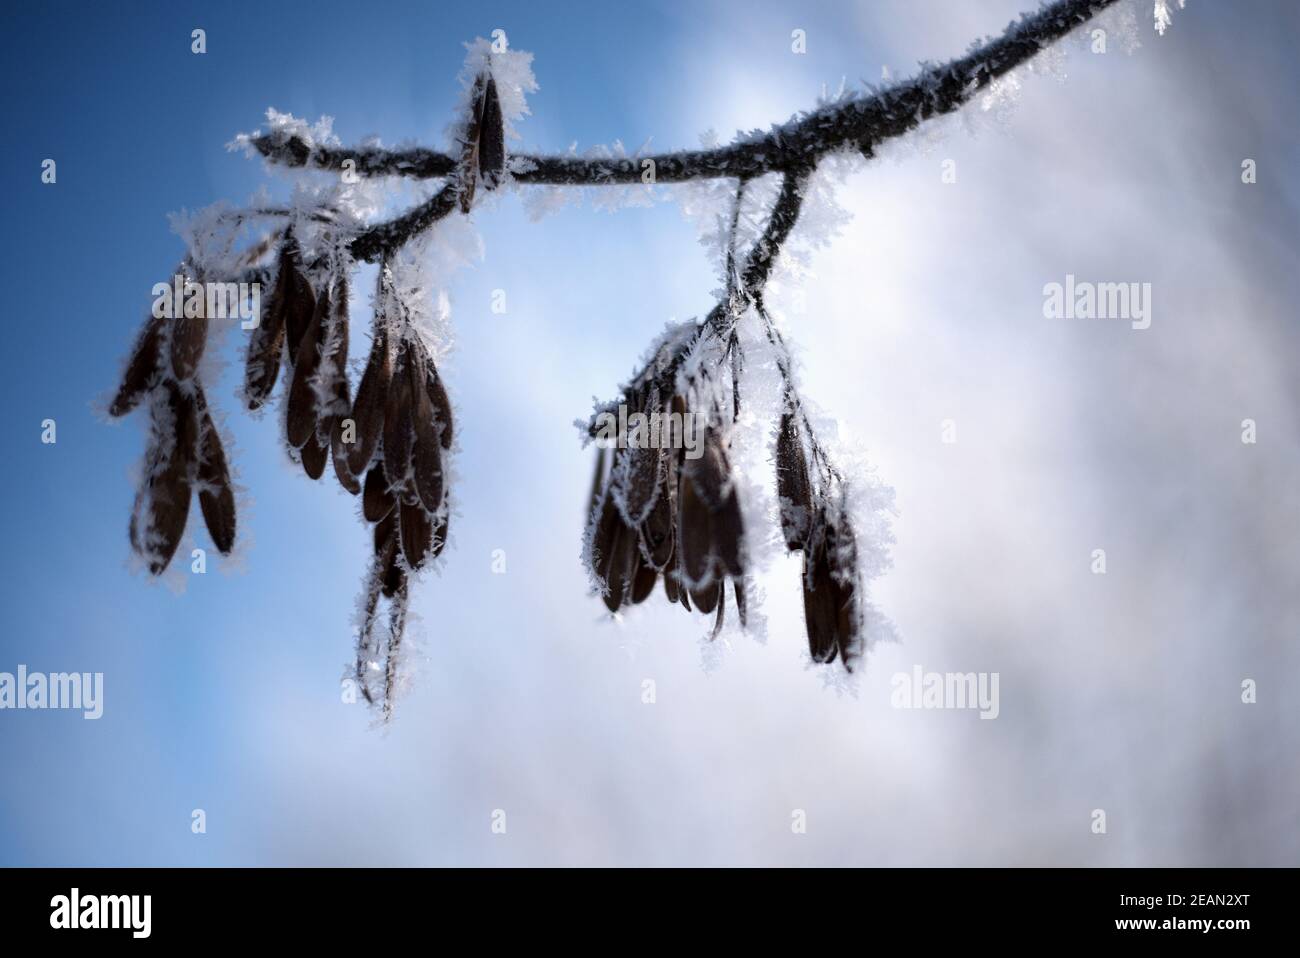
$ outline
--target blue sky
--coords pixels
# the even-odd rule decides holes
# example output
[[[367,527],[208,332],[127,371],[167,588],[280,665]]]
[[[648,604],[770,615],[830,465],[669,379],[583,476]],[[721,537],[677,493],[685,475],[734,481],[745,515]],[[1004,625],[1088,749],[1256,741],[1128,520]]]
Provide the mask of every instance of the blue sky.
[[[793,560],[776,559],[766,580],[768,641],[736,640],[715,672],[701,669],[703,622],[657,604],[614,625],[587,596],[578,557],[589,462],[570,423],[615,388],[666,320],[705,313],[716,281],[693,226],[672,202],[609,214],[576,204],[531,223],[514,195],[475,213],[486,256],[449,280],[457,343],[446,372],[459,413],[458,516],[446,571],[415,590],[425,661],[393,728],[380,732],[338,696],[368,535],[333,482],[310,483],[286,461],[273,417],[251,421],[231,398],[237,364],[213,392],[236,439],[236,465],[254,503],[239,532],[252,543],[244,570],[190,576],[181,596],[127,571],[126,527],[143,439],[139,418],[105,426],[91,407],[111,387],[157,283],[182,254],[165,215],[278,183],[225,143],[259,124],[268,105],[312,120],[329,113],[344,143],[368,136],[442,144],[466,42],[500,27],[533,61],[540,88],[520,129],[528,149],[554,152],[612,142],[670,148],[783,119],[837,84],[961,53],[970,39],[999,31],[1027,1],[932,3],[478,4],[288,4],[44,4],[11,13],[4,37],[9,368],[1,386],[17,455],[5,481],[1,669],[104,671],[106,713],[0,712],[0,864],[870,864],[875,863],[1296,864],[1297,634],[1297,254],[1295,9],[1253,2],[1248,16],[1195,0],[1158,39],[1141,3],[1137,52],[1069,53],[1065,81],[1030,76],[1005,124],[951,122],[933,145],[908,144],[852,174],[837,192],[853,223],[813,260],[806,313],[789,318],[811,396],[843,424],[899,495],[897,565],[876,592],[903,639],[874,653],[856,696],[836,694],[804,662]],[[1154,282],[1158,310],[1151,331],[1047,322],[1039,311],[1042,285],[1068,273]],[[1004,705],[997,723],[889,709],[889,675],[913,666],[1002,672]],[[1243,461],[1237,425],[1247,415],[1260,421],[1262,441]],[[1249,675],[1272,683],[1251,712],[1235,696]],[[952,451],[935,445],[936,423],[955,417],[964,437]],[[1087,555],[1104,541],[1114,570],[1103,580],[1087,574]],[[1094,841],[1087,813],[1111,808],[1113,833]],[[1259,160],[1260,184],[1244,188],[1235,172],[1242,156]],[[943,158],[958,161],[959,183],[945,192],[936,171]],[[809,809],[809,834],[791,838],[790,809]],[[508,835],[489,833],[494,808],[509,812]],[[807,30],[808,54],[790,54],[793,28]],[[57,185],[40,183],[42,159],[58,161]],[[660,702],[641,704],[641,681],[653,676]],[[207,54],[189,52],[193,28],[207,30]],[[507,290],[509,312],[490,312],[491,290]],[[39,442],[45,418],[57,420],[57,444]],[[191,810],[202,808],[208,834],[191,834]],[[491,573],[495,549],[507,553],[508,574]]]

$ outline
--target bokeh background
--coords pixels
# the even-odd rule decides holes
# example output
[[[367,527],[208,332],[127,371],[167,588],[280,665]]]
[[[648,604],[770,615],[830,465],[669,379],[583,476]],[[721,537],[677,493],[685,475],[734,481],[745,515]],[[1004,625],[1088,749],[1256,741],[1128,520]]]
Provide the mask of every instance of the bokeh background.
[[[665,321],[706,312],[716,282],[693,225],[673,202],[609,213],[573,204],[534,224],[514,195],[475,215],[486,255],[449,280],[457,344],[445,373],[459,409],[458,516],[446,571],[415,589],[422,657],[415,685],[386,731],[339,694],[369,537],[335,483],[310,484],[285,458],[272,416],[255,423],[233,401],[237,364],[213,393],[238,443],[234,455],[254,506],[241,517],[245,566],[227,575],[218,556],[178,594],[128,571],[126,530],[143,422],[104,425],[92,406],[113,384],[156,283],[182,254],[165,214],[281,183],[224,145],[271,106],[311,119],[329,113],[345,143],[373,134],[442,145],[465,42],[499,27],[537,60],[523,145],[538,152],[622,141],[668,149],[782,120],[841,82],[905,74],[1000,29],[1031,0],[731,3],[42,4],[9,11],[3,38],[6,374],[0,381],[12,455],[4,480],[0,670],[104,671],[105,716],[90,723],[74,712],[0,712],[0,865],[1003,864],[1300,865],[1300,433],[1296,58],[1300,11],[1287,0],[1189,4],[1157,38],[1146,1],[1128,6],[1141,47],[1125,53],[1116,17],[1105,56],[1076,43],[1051,72],[1026,77],[1007,116],[978,108],[859,167],[837,190],[852,223],[812,260],[803,309],[786,311],[806,389],[897,491],[895,568],[872,589],[901,638],[872,650],[853,695],[830,688],[805,654],[796,559],[778,558],[763,576],[768,640],[732,639],[719,657],[702,648],[706,623],[658,600],[613,623],[590,596],[578,556],[590,462],[571,423],[618,384]],[[918,663],[927,670],[1000,672],[1000,715],[891,709],[889,677]],[[1153,283],[1153,324],[1043,318],[1041,287],[1065,278]],[[45,157],[58,160],[57,185],[39,182]],[[208,53],[190,54],[193,28],[207,30]],[[1257,160],[1258,184],[1241,184],[1242,159]],[[491,290],[507,290],[508,313],[491,313]],[[57,444],[39,442],[44,418],[57,420]],[[1093,549],[1106,549],[1108,574],[1091,574]],[[791,53],[791,30],[806,30],[807,54]],[[1257,422],[1258,443],[1240,442],[1242,419]],[[1258,703],[1241,703],[1242,680],[1257,681]],[[507,811],[507,834],[490,832],[493,809]],[[191,834],[192,810],[206,811],[207,833]],[[791,832],[792,810],[807,812],[807,834]],[[1092,833],[1092,810],[1106,810],[1107,834]],[[939,441],[943,419],[956,422],[957,443]],[[957,183],[941,182],[943,160],[956,160]],[[505,550],[507,574],[492,573],[492,551]]]

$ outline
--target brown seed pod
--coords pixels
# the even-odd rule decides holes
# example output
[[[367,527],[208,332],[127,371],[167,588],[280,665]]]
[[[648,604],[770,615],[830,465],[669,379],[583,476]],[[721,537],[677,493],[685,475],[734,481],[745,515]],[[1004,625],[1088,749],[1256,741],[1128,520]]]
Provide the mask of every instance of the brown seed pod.
[[[805,618],[811,656],[816,663],[833,663],[839,648],[839,615],[837,590],[831,572],[824,534],[814,534],[814,540],[804,554],[804,566],[803,583]]]
[[[776,442],[776,467],[778,495],[780,499],[782,528],[788,551],[792,552],[805,547],[813,511],[811,487],[807,463],[795,418],[791,411],[786,411],[782,416]]]
[[[450,449],[453,443],[453,424],[452,409],[449,397],[432,358],[426,355],[425,360],[425,387],[433,408],[435,418],[440,430],[440,441],[443,449]]]
[[[632,582],[639,557],[638,536],[636,530],[627,527],[614,504],[612,494],[607,490],[593,545],[593,556],[596,566],[596,577],[604,583],[603,600],[610,611],[615,612],[630,599]]]
[[[414,429],[410,378],[407,372],[410,354],[409,341],[403,340],[399,345],[386,404],[383,440],[383,467],[390,486],[393,490],[405,489],[409,470],[414,442]]]
[[[649,564],[657,570],[661,571],[667,568],[672,557],[675,541],[675,519],[674,510],[675,498],[670,487],[665,484],[650,513],[640,527],[642,551]]]
[[[469,112],[463,137],[460,163],[458,171],[459,204],[462,213],[468,214],[472,206],[478,174],[482,119],[485,91],[485,76],[480,74],[476,79],[470,94]]]
[[[622,523],[611,495],[607,489],[593,505],[592,518],[595,522],[589,552],[592,573],[595,578],[604,581],[607,561],[616,544],[616,538]]]
[[[349,416],[351,408],[350,384],[347,374],[347,366],[349,351],[350,319],[349,315],[350,303],[349,281],[346,275],[339,275],[331,294],[331,308],[327,318],[321,359],[323,376],[327,379],[327,387],[324,391],[326,406],[323,413],[338,416]]]
[[[197,468],[198,496],[201,511],[210,536],[221,554],[229,554],[233,548],[236,530],[236,507],[226,459],[219,434],[211,418],[203,392],[200,387],[196,392],[196,405],[199,415],[199,452]]]
[[[319,370],[327,322],[330,311],[330,293],[325,289],[317,300],[310,324],[299,345],[294,364],[294,372],[289,397],[286,424],[286,439],[292,447],[301,449],[316,434],[319,414],[317,394],[313,382]]]
[[[297,308],[293,298],[298,290],[289,253],[291,239],[287,237],[280,249],[276,280],[269,304],[250,335],[245,371],[244,393],[250,409],[256,409],[263,405],[273,390],[279,371],[286,333],[286,317],[291,308]]]
[[[209,321],[205,313],[206,305],[201,303],[199,309],[200,315],[193,317],[177,316],[171,320],[170,358],[173,375],[178,382],[186,382],[193,378],[204,351],[207,337]]]
[[[441,507],[444,493],[444,481],[439,434],[433,406],[424,387],[424,348],[416,343],[412,349],[407,369],[409,380],[408,388],[412,399],[412,423],[414,435],[412,462],[416,491],[427,512],[434,513]]]
[[[383,318],[379,316],[367,365],[359,384],[352,407],[352,417],[356,429],[355,441],[348,450],[347,465],[352,475],[361,475],[371,462],[383,431],[384,413],[392,370],[392,360],[389,352],[387,332]]]
[[[649,443],[650,436],[630,435],[625,438],[628,447],[619,451],[617,469],[621,479],[618,489],[620,504],[629,521],[638,525],[647,518],[659,495],[662,468],[663,450]],[[659,407],[658,390],[653,388],[649,394],[638,397],[634,402],[634,411],[643,415]]]
[[[169,565],[184,532],[189,510],[197,431],[193,400],[182,392],[177,384],[168,381],[151,404],[152,421],[151,446],[146,458],[147,477],[137,495],[129,528],[129,537],[134,550],[147,561],[150,573],[158,575]]]
[[[478,169],[485,189],[492,190],[498,186],[504,174],[506,156],[504,123],[496,82],[490,74],[485,83],[479,138]]]
[[[595,511],[602,503],[602,493],[612,457],[609,450],[599,447],[596,451],[594,474],[587,507],[589,523],[594,517]]]
[[[852,662],[861,653],[862,625],[858,591],[860,587],[860,579],[855,534],[847,516],[841,515],[829,533],[828,556],[836,595],[837,615],[837,634],[840,657],[846,669],[852,671]]]
[[[337,282],[333,299],[333,309],[325,341],[321,375],[329,379],[325,391],[327,398],[319,431],[322,437],[328,437],[335,474],[342,487],[351,494],[356,495],[362,488],[348,466],[347,457],[351,444],[344,441],[346,427],[345,422],[351,415],[350,383],[347,374],[347,365],[349,345],[349,290],[347,278],[343,275]],[[355,433],[355,421],[350,430]]]
[[[131,412],[152,387],[156,385],[159,373],[158,368],[164,319],[150,316],[138,337],[119,388],[109,407],[110,416],[119,417]]]
[[[292,364],[296,362],[299,348],[316,312],[316,296],[311,284],[303,273],[296,242],[294,242],[290,251],[289,263],[290,269],[288,280],[290,285],[286,290],[287,301],[284,321],[286,354]]]

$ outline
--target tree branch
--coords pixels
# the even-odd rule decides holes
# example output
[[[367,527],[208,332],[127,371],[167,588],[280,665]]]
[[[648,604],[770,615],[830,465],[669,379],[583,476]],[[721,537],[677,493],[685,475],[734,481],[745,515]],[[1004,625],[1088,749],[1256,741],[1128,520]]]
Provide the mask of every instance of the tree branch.
[[[872,94],[856,96],[798,116],[764,134],[715,149],[679,151],[632,158],[589,158],[512,154],[521,168],[513,178],[524,184],[589,185],[633,184],[641,181],[647,160],[654,162],[654,181],[665,183],[720,177],[748,178],[771,172],[796,170],[813,164],[828,152],[852,146],[869,157],[882,142],[906,133],[925,119],[955,111],[995,79],[1028,61],[1039,52],[1117,0],[1057,0],[1010,25],[1001,37],[984,44],[962,58],[923,70],[918,77]],[[393,152],[375,148],[309,147],[301,138],[273,132],[248,141],[267,159],[286,166],[338,170],[351,158],[359,175],[431,178],[452,174],[458,162],[446,154],[419,148]]]
[[[450,213],[454,208],[459,196],[459,181],[452,178],[436,194],[424,203],[398,218],[378,225],[360,234],[350,243],[350,251],[355,259],[373,262],[379,260],[384,254],[400,247],[407,241]]]
[[[781,191],[774,205],[763,235],[757,240],[747,259],[741,279],[741,291],[751,298],[759,297],[782,246],[796,223],[802,206],[803,197],[802,192],[811,172],[811,167],[798,171],[787,171],[783,177]]]

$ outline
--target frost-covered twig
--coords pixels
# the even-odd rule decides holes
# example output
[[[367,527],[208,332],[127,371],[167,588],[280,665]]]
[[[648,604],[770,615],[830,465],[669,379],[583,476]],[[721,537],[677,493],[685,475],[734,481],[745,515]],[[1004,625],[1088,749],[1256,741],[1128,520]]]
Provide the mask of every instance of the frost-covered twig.
[[[367,230],[351,242],[350,252],[355,259],[363,261],[378,261],[383,255],[399,248],[454,210],[458,197],[458,182],[448,182],[429,200],[395,220],[389,221]]]
[[[1117,0],[1058,0],[1012,24],[1001,37],[981,45],[962,58],[923,70],[917,77],[881,91],[847,98],[715,149],[677,151],[634,158],[597,158],[512,154],[521,167],[512,177],[523,184],[600,186],[641,182],[647,168],[653,168],[656,182],[669,183],[709,178],[752,178],[766,173],[807,168],[831,151],[854,147],[869,157],[881,143],[905,133],[924,120],[956,110],[994,80],[1022,64]],[[309,147],[299,136],[273,133],[251,138],[249,143],[269,160],[285,165],[340,170],[349,159],[360,176],[443,177],[455,171],[457,160],[436,151],[416,148],[393,152],[372,148]]]

